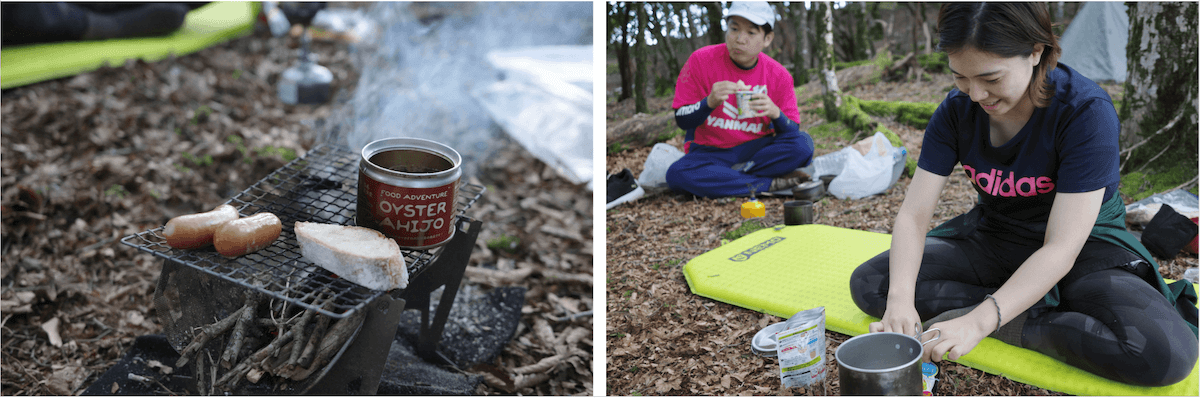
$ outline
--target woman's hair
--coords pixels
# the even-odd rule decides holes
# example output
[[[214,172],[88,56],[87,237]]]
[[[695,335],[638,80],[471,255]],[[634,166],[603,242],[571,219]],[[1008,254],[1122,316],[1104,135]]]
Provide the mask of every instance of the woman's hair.
[[[1045,82],[1049,72],[1054,69],[1061,54],[1058,37],[1054,35],[1047,7],[1041,3],[959,3],[952,2],[943,4],[938,15],[937,27],[939,38],[938,50],[953,53],[968,47],[1003,57],[1030,56],[1038,43],[1044,45],[1039,64],[1035,67],[1027,92],[1034,105],[1038,107],[1045,107],[1054,93],[1054,86]]]

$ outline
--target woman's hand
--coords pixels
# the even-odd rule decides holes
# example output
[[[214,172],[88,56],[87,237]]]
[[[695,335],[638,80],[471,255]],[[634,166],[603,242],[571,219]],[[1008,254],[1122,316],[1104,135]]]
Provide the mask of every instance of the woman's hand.
[[[878,332],[889,332],[900,333],[911,336],[915,336],[919,332],[920,318],[913,305],[893,305],[890,302],[883,318],[878,322],[869,323],[869,332],[873,333]]]
[[[712,109],[719,109],[721,103],[725,101],[729,96],[735,94],[739,87],[739,84],[731,81],[720,81],[713,84],[712,90],[707,98],[708,104]]]
[[[930,329],[939,329],[940,334],[932,334],[929,338],[938,337],[938,340],[924,346],[922,357],[923,362],[941,361],[947,353],[948,359],[953,361],[968,353],[995,329],[997,320],[993,314],[990,321],[980,318],[981,311],[995,311],[990,302],[985,303],[971,312],[958,318],[930,325]]]
[[[766,116],[773,120],[779,117],[781,113],[780,109],[769,97],[766,93],[756,93],[751,96],[750,109],[756,111],[759,116]]]

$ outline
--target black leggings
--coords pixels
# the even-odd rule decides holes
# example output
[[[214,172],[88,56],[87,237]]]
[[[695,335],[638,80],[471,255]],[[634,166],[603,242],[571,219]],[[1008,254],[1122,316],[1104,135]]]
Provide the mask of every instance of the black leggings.
[[[1142,278],[1154,272],[1147,263],[1125,249],[1103,242],[1089,241],[1079,255],[1074,268],[1059,283],[1061,305],[1052,309],[1038,303],[1033,307],[1023,329],[1022,346],[1103,377],[1129,384],[1145,386],[1173,385],[1189,376],[1197,361],[1197,336],[1161,293]],[[915,307],[923,322],[948,310],[980,304],[987,294],[994,293],[1036,248],[1010,243],[973,233],[966,239],[927,238],[922,263],[916,283]],[[859,266],[850,277],[850,290],[856,305],[867,314],[880,318],[884,315],[889,284],[889,252],[884,252]]]

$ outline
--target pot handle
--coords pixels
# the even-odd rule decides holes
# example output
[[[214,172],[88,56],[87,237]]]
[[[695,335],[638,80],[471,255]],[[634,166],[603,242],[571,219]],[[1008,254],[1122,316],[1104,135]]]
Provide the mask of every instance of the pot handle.
[[[927,341],[921,343],[922,347],[929,343],[939,340],[941,336],[941,332],[939,328],[933,328],[926,331],[918,333],[915,337],[919,342],[925,334],[937,331],[937,336]]]

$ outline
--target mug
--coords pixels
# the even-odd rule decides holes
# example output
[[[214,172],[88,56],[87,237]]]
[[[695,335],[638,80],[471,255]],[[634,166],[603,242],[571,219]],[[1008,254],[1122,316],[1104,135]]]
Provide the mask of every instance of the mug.
[[[810,224],[814,222],[816,217],[813,207],[813,202],[808,200],[797,200],[784,202],[784,221],[785,225],[799,225]]]

